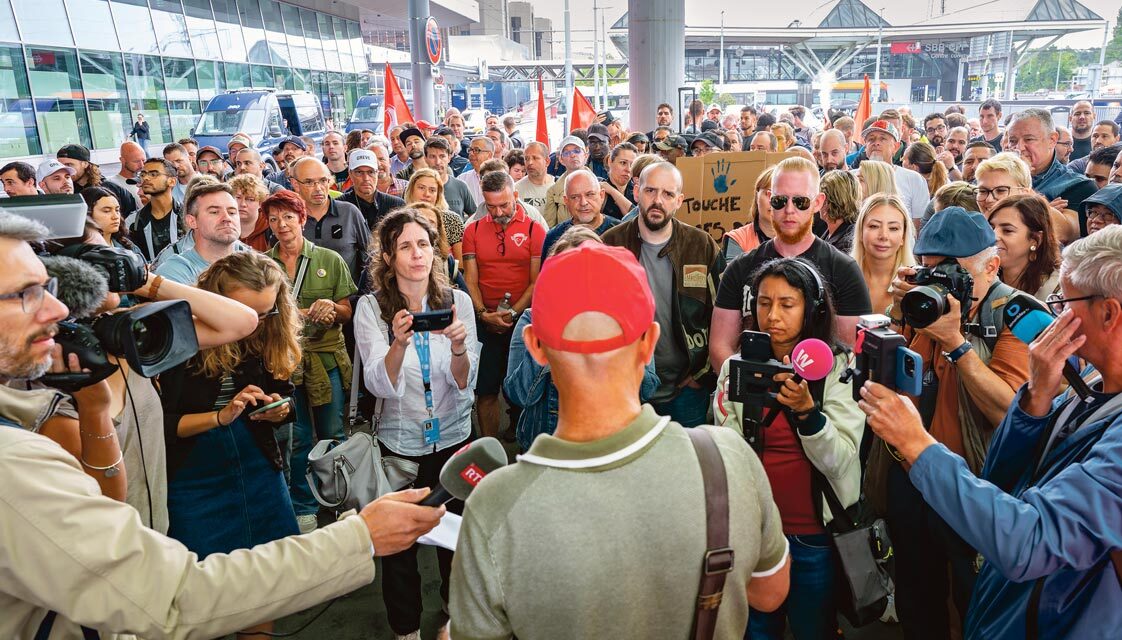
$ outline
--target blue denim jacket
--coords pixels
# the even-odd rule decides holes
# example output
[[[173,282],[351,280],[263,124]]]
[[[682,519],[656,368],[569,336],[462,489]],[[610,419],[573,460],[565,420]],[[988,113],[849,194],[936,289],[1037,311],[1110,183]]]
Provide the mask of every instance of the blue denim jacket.
[[[516,435],[521,451],[527,451],[535,438],[542,433],[553,434],[557,426],[558,392],[553,383],[549,369],[537,363],[526,349],[522,337],[523,329],[532,322],[532,309],[525,309],[514,328],[508,359],[508,369],[503,385],[504,392],[510,402],[523,408],[516,430]],[[652,359],[646,366],[640,392],[640,400],[644,401],[652,395],[660,382]]]
[[[972,474],[963,460],[941,445],[929,446],[908,473],[912,482],[944,520],[985,558],[972,596],[963,636],[968,640],[1019,640],[1026,637],[1026,612],[1036,580],[1044,579],[1038,611],[1039,637],[1053,639],[1115,637],[1122,624],[1122,591],[1108,552],[1122,548],[1122,456],[1122,415],[1115,410],[1103,418],[1088,419],[1078,430],[1050,448],[1037,469],[1038,446],[1060,406],[1058,401],[1049,415],[1037,419],[1020,410],[1021,388],[993,438],[980,479]]]

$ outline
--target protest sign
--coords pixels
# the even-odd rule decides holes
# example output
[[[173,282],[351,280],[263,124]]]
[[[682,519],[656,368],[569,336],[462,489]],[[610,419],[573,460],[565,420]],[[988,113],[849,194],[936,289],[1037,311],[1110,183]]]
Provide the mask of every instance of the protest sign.
[[[759,175],[768,167],[797,154],[751,151],[711,154],[701,157],[683,157],[678,159],[676,165],[682,175],[684,200],[676,215],[679,220],[709,232],[719,244],[724,234],[749,222],[749,213],[752,200],[755,196],[754,185]]]

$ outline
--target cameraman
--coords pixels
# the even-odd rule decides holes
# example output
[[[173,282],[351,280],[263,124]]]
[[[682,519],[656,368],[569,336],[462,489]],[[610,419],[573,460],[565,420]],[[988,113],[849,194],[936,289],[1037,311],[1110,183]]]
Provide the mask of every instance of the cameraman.
[[[436,524],[445,510],[408,505],[424,496],[423,490],[393,494],[368,505],[359,517],[347,518],[313,534],[277,541],[232,555],[220,555],[200,562],[180,544],[144,527],[134,508],[101,495],[96,484],[80,470],[79,462],[53,442],[27,429],[38,418],[53,410],[57,394],[0,387],[0,573],[4,576],[0,599],[0,638],[23,638],[80,636],[78,624],[93,628],[105,640],[127,632],[147,638],[211,638],[289,614],[371,582],[375,568],[371,551],[379,556],[403,550]],[[68,316],[68,309],[46,290],[48,275],[28,243],[42,240],[47,230],[39,224],[0,212],[0,326],[0,376],[11,379],[41,375],[51,365],[56,323]]]
[[[980,472],[992,433],[1011,404],[1015,390],[1028,379],[1028,347],[1003,326],[1003,305],[1017,291],[998,280],[999,261],[995,235],[982,214],[949,206],[922,228],[913,251],[924,267],[959,265],[972,279],[971,299],[973,303],[965,320],[953,290],[945,294],[946,312],[924,329],[905,328],[910,347],[925,359],[924,390],[917,402],[931,436],[967,461],[974,473]],[[908,638],[949,638],[949,612],[945,606],[949,589],[960,617],[964,617],[976,575],[976,553],[956,535],[913,487],[896,451],[875,442],[869,457],[866,491],[872,504],[884,513],[890,528],[896,556],[896,609]],[[913,281],[917,268],[902,267],[892,283],[893,303],[889,310],[896,327],[907,324],[900,301],[917,286]],[[952,584],[946,582],[948,562]]]

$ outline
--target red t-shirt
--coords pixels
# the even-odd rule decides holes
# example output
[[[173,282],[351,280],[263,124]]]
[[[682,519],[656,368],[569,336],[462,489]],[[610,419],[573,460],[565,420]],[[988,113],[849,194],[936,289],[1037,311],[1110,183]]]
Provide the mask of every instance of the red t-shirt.
[[[511,295],[511,304],[518,300],[530,285],[530,262],[532,258],[540,258],[543,244],[547,230],[527,216],[522,206],[518,204],[515,214],[505,230],[488,216],[469,224],[465,230],[462,243],[463,256],[474,256],[478,272],[479,285],[485,306],[493,311],[509,291]]]
[[[789,535],[823,534],[824,530],[818,520],[819,507],[812,500],[812,464],[805,455],[785,415],[781,413],[769,427],[763,430],[764,448],[760,457],[772,488],[773,498],[780,512],[783,532]],[[764,409],[765,418],[771,410]]]

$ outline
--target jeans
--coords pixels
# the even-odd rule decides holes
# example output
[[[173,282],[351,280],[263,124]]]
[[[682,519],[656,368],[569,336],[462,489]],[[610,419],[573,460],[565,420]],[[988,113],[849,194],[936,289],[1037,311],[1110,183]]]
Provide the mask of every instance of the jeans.
[[[297,516],[317,514],[319,506],[311,492],[306,477],[307,459],[315,441],[325,439],[342,439],[344,435],[343,414],[345,399],[340,371],[337,367],[328,371],[331,387],[331,401],[327,404],[315,407],[310,406],[306,390],[301,386],[296,388],[294,395],[297,414],[292,430],[292,453],[290,471],[290,490],[294,511]]]
[[[282,470],[284,477],[286,486],[290,485],[291,469],[292,443],[292,437],[293,427],[292,423],[288,423],[276,429],[275,430],[275,435],[281,455],[282,463]]]
[[[766,613],[751,609],[745,640],[782,640],[787,622],[795,640],[831,640],[836,637],[837,623],[834,595],[835,568],[830,538],[827,533],[808,535],[788,535],[791,565],[789,594],[785,602],[775,612]]]
[[[665,402],[653,403],[653,407],[659,416],[668,416],[674,421],[685,427],[694,427],[705,423],[707,418],[711,395],[710,391],[702,388],[695,388],[688,386],[683,386],[676,397]]]
[[[895,558],[895,607],[906,638],[913,639],[944,639],[950,637],[950,613],[946,604],[949,594],[953,599],[960,621],[965,619],[975,580],[974,561],[976,554],[942,519],[926,502],[899,465],[890,466],[887,482],[887,517]]]

